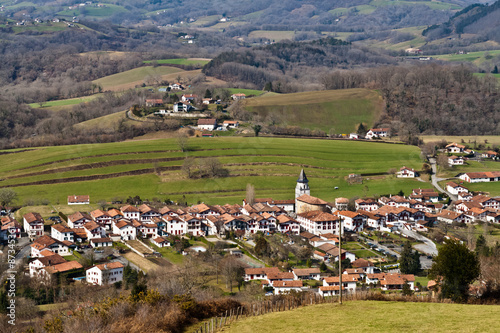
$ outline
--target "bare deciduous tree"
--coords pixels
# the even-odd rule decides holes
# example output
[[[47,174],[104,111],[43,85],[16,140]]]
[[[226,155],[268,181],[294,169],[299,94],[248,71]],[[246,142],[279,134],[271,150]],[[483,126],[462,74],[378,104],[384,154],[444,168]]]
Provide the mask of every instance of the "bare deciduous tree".
[[[253,185],[249,183],[246,187],[246,195],[245,200],[246,198],[246,203],[250,205],[253,205],[255,201],[255,189]]]
[[[186,152],[188,149],[188,142],[189,138],[187,134],[180,131],[178,131],[176,139],[177,140],[177,144],[179,148],[182,152]]]

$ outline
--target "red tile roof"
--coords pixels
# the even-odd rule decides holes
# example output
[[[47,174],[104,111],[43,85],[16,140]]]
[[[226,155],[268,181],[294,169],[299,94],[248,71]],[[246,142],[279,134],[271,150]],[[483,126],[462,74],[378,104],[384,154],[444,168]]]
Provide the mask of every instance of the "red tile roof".
[[[311,196],[307,194],[304,194],[296,198],[296,200],[300,201],[313,205],[326,205],[327,203],[327,202],[321,199]]]
[[[68,203],[88,202],[89,202],[89,195],[70,195],[72,196],[68,196]]]

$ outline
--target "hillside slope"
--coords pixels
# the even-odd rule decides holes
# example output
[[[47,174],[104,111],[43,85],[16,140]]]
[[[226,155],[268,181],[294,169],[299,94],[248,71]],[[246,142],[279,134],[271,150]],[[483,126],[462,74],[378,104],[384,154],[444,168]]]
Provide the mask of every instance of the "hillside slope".
[[[68,195],[79,194],[89,194],[93,204],[101,200],[111,201],[115,197],[125,198],[136,195],[150,199],[155,198],[177,200],[186,200],[191,203],[202,201],[208,204],[241,203],[248,183],[254,184],[257,196],[285,199],[292,199],[297,177],[301,168],[305,168],[310,182],[312,194],[329,201],[338,196],[350,197],[355,195],[396,193],[401,189],[407,193],[416,186],[421,187],[427,185],[415,180],[405,180],[382,176],[370,178],[362,184],[348,185],[344,178],[351,173],[385,173],[391,168],[398,168],[404,165],[417,169],[421,168],[420,152],[417,147],[379,143],[306,139],[223,137],[208,138],[193,138],[189,140],[189,150],[187,154],[180,151],[176,139],[153,140],[57,147],[41,147],[33,150],[12,152],[0,156],[0,183],[2,187],[11,187],[19,194],[19,202],[47,200],[52,203],[65,202]],[[229,177],[190,179],[181,169],[187,155],[202,163],[206,157],[216,157],[229,172]]]
[[[442,24],[432,26],[422,32],[424,36],[431,40],[443,38],[458,37],[459,39],[472,40],[476,42],[482,42],[486,40],[492,40],[500,43],[500,0],[490,5],[476,4],[469,6],[457,13],[446,22]]]
[[[309,306],[288,311],[272,313],[261,316],[251,317],[238,321],[223,331],[231,333],[241,333],[292,332],[296,333],[323,332],[349,332],[366,331],[368,327],[370,332],[493,332],[497,332],[497,319],[500,314],[500,306],[426,303],[367,301],[349,301],[340,306],[336,304],[326,304]]]
[[[376,91],[367,89],[346,89],[344,90],[333,90],[306,92],[289,94],[280,94],[267,97],[246,99],[243,104],[248,111],[259,115],[264,119],[272,120],[280,125],[300,126],[312,129],[318,128],[328,133],[329,129],[334,128],[336,133],[349,133],[355,131],[358,125],[363,122],[370,128],[378,118],[383,108],[383,102],[381,97]]]

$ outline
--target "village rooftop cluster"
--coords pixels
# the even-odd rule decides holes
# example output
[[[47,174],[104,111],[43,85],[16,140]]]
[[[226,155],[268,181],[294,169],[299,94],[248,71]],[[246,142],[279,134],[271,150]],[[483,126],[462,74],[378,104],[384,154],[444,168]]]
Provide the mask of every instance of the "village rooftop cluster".
[[[171,208],[166,206],[156,209],[146,204],[138,206],[127,205],[107,210],[96,209],[88,213],[80,211],[68,216],[66,222],[51,224],[50,235],[44,233],[44,220],[39,213],[31,212],[24,215],[22,225],[10,216],[3,216],[0,238],[4,240],[12,233],[19,239],[23,230],[32,241],[29,268],[31,277],[50,279],[53,274],[74,272],[73,276],[81,275],[84,267],[75,261],[67,261],[63,258],[84,247],[102,248],[111,247],[114,242],[125,242],[138,239],[146,239],[159,248],[171,245],[171,236],[219,236],[230,231],[237,233],[238,237],[250,235],[280,233],[300,236],[314,247],[314,258],[328,263],[348,259],[352,264],[355,270],[345,270],[346,278],[343,283],[346,291],[355,292],[357,283],[380,283],[385,290],[400,289],[407,282],[413,290],[414,277],[400,274],[388,274],[375,271],[372,262],[356,257],[352,252],[338,249],[339,235],[358,234],[373,230],[399,234],[404,229],[425,232],[439,221],[450,224],[483,221],[500,224],[500,199],[482,195],[474,195],[464,186],[451,181],[446,184],[447,193],[458,195],[459,200],[445,210],[439,194],[431,189],[414,189],[409,196],[393,195],[377,198],[362,198],[354,201],[354,211],[348,210],[349,199],[340,197],[331,202],[312,196],[307,177],[303,169],[297,180],[294,200],[255,199],[251,203],[243,200],[242,204],[208,205],[202,203],[184,208]],[[316,268],[305,271],[281,272],[275,268],[250,268],[245,271],[245,280],[261,279],[263,287],[273,287],[276,293],[302,289],[301,276],[308,275],[317,281],[319,272]],[[87,283],[100,285],[118,282],[123,279],[123,264],[117,261],[96,265],[87,269],[85,274]],[[338,280],[326,277],[320,290],[321,295],[333,295],[339,292]],[[89,196],[68,196],[68,205],[84,205],[90,202]],[[141,242],[146,247],[154,251],[151,247]],[[408,171],[403,167],[400,172]]]

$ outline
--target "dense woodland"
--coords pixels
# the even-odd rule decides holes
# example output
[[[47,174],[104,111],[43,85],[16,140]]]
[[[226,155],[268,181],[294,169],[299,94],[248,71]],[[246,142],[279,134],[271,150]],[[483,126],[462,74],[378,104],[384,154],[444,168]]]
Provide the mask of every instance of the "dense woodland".
[[[389,126],[401,135],[405,136],[423,134],[472,135],[500,134],[500,99],[497,79],[491,76],[487,76],[483,78],[473,76],[472,71],[463,65],[451,66],[430,65],[426,66],[405,66],[378,68],[365,71],[335,71],[322,77],[326,89],[340,89],[360,87],[368,87],[380,89],[386,103],[386,112],[379,121],[379,125]]]
[[[361,87],[380,89],[386,102],[386,111],[377,124],[393,127],[398,132],[413,136],[420,134],[499,134],[497,85],[494,79],[473,77],[472,72],[489,72],[500,64],[500,56],[492,57],[478,66],[459,67],[436,63],[432,66],[414,65],[403,60],[400,52],[383,50],[356,43],[365,40],[387,40],[397,43],[411,40],[414,36],[404,32],[386,30],[416,24],[448,22],[441,26],[435,25],[425,31],[429,38],[447,24],[465,33],[481,30],[500,5],[473,5],[455,14],[445,11],[435,11],[424,5],[380,7],[370,14],[362,16],[353,11],[338,20],[327,10],[369,4],[369,0],[345,1],[299,1],[279,2],[268,0],[226,2],[222,0],[202,2],[188,0],[174,3],[159,0],[145,3],[125,1],[122,5],[139,17],[148,11],[164,8],[167,14],[155,15],[154,24],[172,23],[205,14],[233,17],[262,10],[261,15],[250,15],[245,24],[229,27],[220,33],[177,27],[163,30],[152,24],[133,26],[140,19],[124,14],[116,18],[101,21],[80,17],[80,23],[86,29],[70,28],[49,33],[32,30],[16,33],[12,25],[0,26],[0,147],[22,147],[43,144],[64,144],[78,142],[100,142],[120,140],[149,131],[178,128],[178,122],[161,122],[128,128],[123,122],[112,128],[82,132],[76,125],[81,122],[123,110],[140,103],[151,94],[145,91],[132,91],[122,95],[107,93],[95,101],[75,106],[72,110],[56,113],[42,109],[32,109],[25,104],[91,95],[104,90],[92,80],[142,66],[143,61],[188,56],[214,58],[203,70],[204,74],[228,81],[231,86],[270,90],[281,93]],[[252,47],[237,38],[255,29],[295,30],[304,32],[296,34],[293,41],[286,40],[270,45]],[[321,38],[321,31],[357,31],[346,42],[333,38]],[[127,57],[115,58],[94,51],[127,51]],[[429,47],[427,52],[457,49],[457,41],[436,49]],[[186,44],[180,37],[187,33],[196,36],[196,44]],[[0,19],[3,23],[19,17],[7,10]],[[461,6],[469,5],[472,1],[454,1]],[[26,13],[37,14],[39,9],[29,9]],[[51,18],[54,12],[47,11],[43,17]],[[201,91],[206,88],[201,78]],[[252,119],[247,113],[244,119]]]

